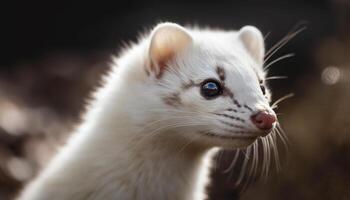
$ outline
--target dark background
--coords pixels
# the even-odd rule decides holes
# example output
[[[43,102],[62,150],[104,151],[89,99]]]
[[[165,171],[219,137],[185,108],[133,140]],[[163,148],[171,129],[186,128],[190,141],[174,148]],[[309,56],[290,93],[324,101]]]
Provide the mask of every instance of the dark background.
[[[16,1],[0,7],[0,199],[9,199],[45,165],[60,145],[64,143],[72,128],[79,121],[79,117],[84,107],[84,100],[98,84],[100,75],[107,71],[111,55],[116,54],[128,41],[136,41],[138,35],[154,26],[158,22],[170,21],[186,25],[197,24],[201,26],[228,29],[238,29],[247,24],[257,26],[266,36],[266,45],[268,49],[297,25],[308,27],[272,57],[277,58],[287,53],[295,53],[294,57],[277,63],[270,68],[270,75],[287,75],[288,79],[268,82],[274,93],[274,100],[291,92],[295,93],[295,97],[283,103],[277,111],[291,141],[288,163],[280,173],[273,173],[267,182],[258,181],[242,193],[240,187],[235,186],[235,175],[230,178],[221,171],[232,161],[232,152],[228,152],[219,160],[218,169],[213,172],[213,183],[210,192],[211,199],[312,199],[350,199],[348,188],[350,181],[350,153],[349,119],[350,109],[348,104],[350,93],[350,0],[291,0],[287,1],[275,0],[243,0],[241,1],[158,1],[138,2],[134,1],[94,2],[50,2]]]

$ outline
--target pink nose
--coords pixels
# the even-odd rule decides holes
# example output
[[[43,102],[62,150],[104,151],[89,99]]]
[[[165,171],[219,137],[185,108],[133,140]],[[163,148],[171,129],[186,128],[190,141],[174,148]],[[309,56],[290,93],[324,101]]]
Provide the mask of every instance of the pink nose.
[[[251,116],[251,119],[254,125],[261,130],[265,130],[263,131],[270,130],[273,126],[274,122],[276,122],[276,116],[273,114],[268,113],[270,112],[265,111],[261,111]]]

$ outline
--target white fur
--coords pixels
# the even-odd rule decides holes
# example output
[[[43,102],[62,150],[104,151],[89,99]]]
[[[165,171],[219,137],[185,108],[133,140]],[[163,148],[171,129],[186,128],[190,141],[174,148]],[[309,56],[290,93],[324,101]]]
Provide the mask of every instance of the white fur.
[[[234,98],[257,111],[263,109],[271,110],[268,101],[261,92],[257,76],[264,77],[260,60],[255,59],[264,51],[259,34],[249,34],[249,38],[257,35],[258,46],[253,48],[254,43],[245,44],[250,41],[242,40],[242,33],[234,31],[218,31],[181,28],[180,34],[188,34],[192,39],[187,41],[186,48],[175,49],[174,57],[168,61],[165,71],[159,79],[150,68],[149,52],[151,39],[154,33],[144,38],[137,44],[127,50],[116,62],[102,87],[95,95],[95,99],[89,107],[82,124],[45,170],[23,191],[18,199],[23,200],[75,200],[79,199],[96,200],[123,199],[163,200],[172,199],[191,200],[204,198],[204,187],[206,183],[213,147],[239,148],[249,146],[254,140],[245,139],[227,140],[201,135],[202,131],[210,131],[220,135],[235,134],[233,128],[231,133],[225,131],[215,116],[208,113],[222,110],[234,106],[230,98],[220,97],[213,100],[207,100],[201,97],[197,86],[180,92],[181,106],[174,108],[163,101],[164,97],[179,90],[184,82],[190,79],[197,83],[209,78],[218,76],[214,68],[219,65],[227,71],[225,84],[234,94]],[[252,123],[248,123],[243,125],[247,131],[259,133]],[[175,28],[180,26],[164,22],[156,27]],[[251,114],[247,112],[238,114],[248,122]],[[250,29],[245,29],[244,34],[250,33]]]

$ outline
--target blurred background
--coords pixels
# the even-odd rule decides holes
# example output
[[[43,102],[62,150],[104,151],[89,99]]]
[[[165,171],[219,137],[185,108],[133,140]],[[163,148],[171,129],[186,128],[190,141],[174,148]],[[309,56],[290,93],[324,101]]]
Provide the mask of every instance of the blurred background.
[[[217,28],[236,29],[248,24],[256,26],[267,36],[266,43],[267,48],[271,47],[289,32],[297,23],[308,27],[274,55],[272,60],[289,53],[295,53],[294,57],[279,62],[270,67],[269,76],[289,76],[286,80],[272,80],[268,82],[273,91],[273,100],[292,92],[296,96],[281,103],[277,111],[282,125],[290,140],[289,154],[282,154],[283,165],[282,172],[272,172],[267,181],[254,181],[245,191],[235,185],[240,166],[234,168],[231,175],[223,172],[233,160],[234,152],[223,152],[213,173],[213,182],[209,189],[210,199],[272,200],[323,199],[350,200],[350,20],[350,0],[257,0],[213,1],[152,1],[139,3],[131,0],[110,3],[54,2],[12,1],[12,5],[1,5],[0,14],[0,200],[10,199],[44,167],[60,146],[64,144],[71,131],[79,121],[79,117],[84,108],[85,100],[91,91],[98,86],[100,75],[107,71],[111,55],[117,53],[126,41],[135,41],[139,33],[162,21],[170,21],[182,24],[195,24]]]

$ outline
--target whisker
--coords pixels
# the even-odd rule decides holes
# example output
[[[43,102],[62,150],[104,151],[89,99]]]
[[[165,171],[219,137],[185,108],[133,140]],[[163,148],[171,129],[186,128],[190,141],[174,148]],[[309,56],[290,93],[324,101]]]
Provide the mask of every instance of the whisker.
[[[273,103],[271,107],[273,108],[277,108],[274,106],[276,106],[281,102],[285,100],[294,96],[294,95],[295,94],[292,93],[288,94],[280,98]]]
[[[248,173],[248,177],[243,187],[242,186],[242,191],[244,191],[250,184],[255,176],[258,165],[258,141],[256,141],[252,146],[253,150],[252,152],[253,160],[252,158],[251,166]]]
[[[263,177],[264,171],[267,169],[265,169],[267,165],[266,162],[267,158],[266,160],[267,156],[267,150],[266,139],[264,138],[260,138],[262,144],[263,150],[263,160],[262,158],[263,162],[262,164],[261,175],[259,176]]]
[[[290,142],[287,135],[285,133],[279,123],[277,125],[276,132],[281,140],[285,149],[285,150],[288,156],[289,149],[289,146]],[[289,162],[289,159],[286,159],[288,165]]]
[[[232,162],[230,166],[232,166],[232,168],[228,176],[228,180],[232,180],[231,179],[235,171],[233,169],[235,166],[241,154],[240,155],[240,151],[242,150],[238,149],[235,154],[235,157],[234,157]],[[227,172],[229,172],[228,170]]]
[[[269,63],[265,66],[264,66],[263,70],[265,71],[272,65],[287,58],[289,58],[295,56],[295,54],[291,53],[284,55],[277,58]]]
[[[256,166],[253,173],[254,177],[256,176],[259,165],[259,141],[256,141],[256,147],[255,152],[254,159],[256,159]]]
[[[280,171],[280,167],[279,156],[276,142],[274,138],[273,137],[273,133],[272,133],[267,136],[269,141],[270,141],[270,143],[272,147],[272,151],[273,155],[276,168],[277,171]]]
[[[280,45],[285,41],[289,33],[288,32],[286,36],[285,36],[273,45],[270,49],[266,51],[265,56],[266,57],[267,56]]]
[[[242,151],[244,156],[246,157],[244,158],[250,159],[249,153],[246,151]],[[248,146],[247,150],[249,148]]]
[[[265,78],[265,81],[270,80],[282,79],[286,79],[289,77],[285,76],[273,76]]]
[[[256,150],[256,143],[255,141],[252,145],[252,150],[253,148],[252,153],[252,158],[253,156],[251,167],[249,173],[248,172],[248,177],[249,177],[251,176],[255,166],[256,161],[255,156],[256,158],[255,154]]]
[[[224,150],[219,150],[214,158],[216,158],[215,163],[221,163],[224,156]],[[216,171],[217,168],[218,170],[218,165],[214,165]]]
[[[268,141],[267,137],[262,138],[265,140],[265,143],[267,147],[266,150],[267,148],[266,155],[266,164],[265,171],[264,180],[267,181],[267,179],[269,172],[271,161],[271,148],[269,140]]]
[[[280,159],[279,151],[278,149],[277,136],[275,132],[273,132],[272,136],[274,143],[274,144],[276,148],[276,161],[278,164],[278,170],[280,171],[282,169]]]
[[[241,171],[238,179],[236,183],[236,185],[238,185],[243,181],[244,175],[246,171],[248,162],[249,160],[249,156],[251,152],[251,146],[249,146],[246,151],[246,152],[245,156],[246,155],[242,166],[242,170]],[[248,157],[247,155],[248,153]]]
[[[228,168],[223,171],[223,173],[227,173],[231,171],[234,167],[238,159],[240,153],[240,149],[238,149],[237,151],[236,149],[235,155],[231,163]]]
[[[263,38],[265,41],[271,33],[271,31],[270,31],[266,34],[265,35]]]
[[[268,61],[274,54],[286,44],[297,35],[301,32],[307,28],[305,27],[303,27],[293,32],[293,30],[291,31],[278,42],[273,46],[266,52],[264,62]]]
[[[285,133],[281,127],[279,123],[277,123],[276,129],[276,133],[279,135],[282,142],[286,150],[289,151],[289,146],[288,144],[290,143],[288,138]]]

